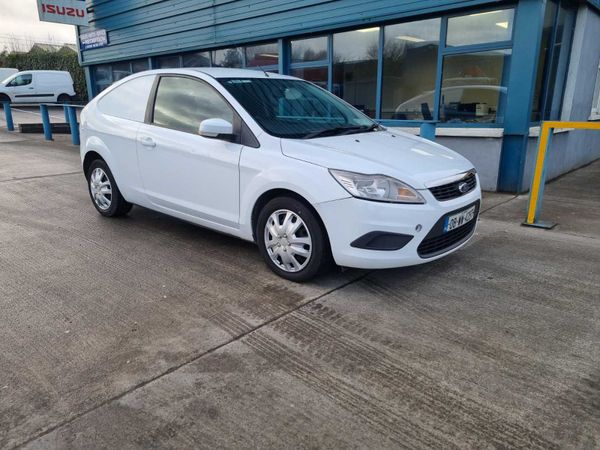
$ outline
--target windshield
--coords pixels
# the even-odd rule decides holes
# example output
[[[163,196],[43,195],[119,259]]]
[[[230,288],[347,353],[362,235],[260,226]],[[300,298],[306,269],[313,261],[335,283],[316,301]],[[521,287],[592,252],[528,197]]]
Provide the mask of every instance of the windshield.
[[[249,113],[265,131],[274,136],[285,138],[309,138],[372,131],[380,128],[377,124],[359,111],[348,105],[332,94],[310,83],[301,80],[264,78],[223,78],[218,79],[223,85]]]

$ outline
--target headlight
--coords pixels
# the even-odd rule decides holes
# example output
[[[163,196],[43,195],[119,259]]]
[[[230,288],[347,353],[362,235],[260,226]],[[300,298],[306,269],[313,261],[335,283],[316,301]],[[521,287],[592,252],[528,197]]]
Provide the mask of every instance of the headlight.
[[[329,171],[342,187],[355,197],[384,202],[422,204],[426,201],[416,190],[404,183],[393,178],[382,175],[369,175],[331,169]]]

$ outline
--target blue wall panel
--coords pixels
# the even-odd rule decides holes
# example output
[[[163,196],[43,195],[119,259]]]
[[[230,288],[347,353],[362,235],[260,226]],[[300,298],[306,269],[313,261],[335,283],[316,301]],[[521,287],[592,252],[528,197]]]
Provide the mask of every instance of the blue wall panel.
[[[94,10],[91,14],[91,28],[103,28],[108,31],[109,47],[82,52],[83,65],[162,54],[211,48],[323,31],[370,24],[383,21],[436,13],[453,9],[489,4],[508,3],[497,0],[378,0],[374,1],[356,0],[214,0],[210,1],[194,0],[100,0],[87,3]]]

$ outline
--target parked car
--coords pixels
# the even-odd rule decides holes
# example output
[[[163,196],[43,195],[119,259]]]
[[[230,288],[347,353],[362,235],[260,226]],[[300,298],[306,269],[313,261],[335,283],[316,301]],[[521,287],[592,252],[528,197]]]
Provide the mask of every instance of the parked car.
[[[334,95],[308,82],[293,77],[240,69],[202,68],[153,70],[129,76],[102,92],[85,107],[81,115],[81,158],[93,205],[105,217],[124,215],[135,204],[256,243],[268,266],[278,275],[294,281],[306,281],[329,266],[331,261],[341,266],[360,268],[386,268],[413,265],[435,260],[462,247],[474,233],[481,198],[477,174],[469,161],[447,148],[412,135],[389,131]]]
[[[11,76],[0,83],[0,102],[7,101],[19,103],[58,102],[62,103],[70,101],[75,95],[72,77],[68,71],[33,70],[19,72]]]
[[[13,74],[18,73],[18,69],[14,68],[0,68],[0,82],[5,80],[10,76],[15,75]]]

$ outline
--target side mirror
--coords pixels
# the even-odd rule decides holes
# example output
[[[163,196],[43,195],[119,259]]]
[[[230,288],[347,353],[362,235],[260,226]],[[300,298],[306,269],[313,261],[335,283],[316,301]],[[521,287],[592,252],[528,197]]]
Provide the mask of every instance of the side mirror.
[[[230,140],[233,136],[233,125],[229,122],[223,119],[217,118],[213,118],[204,120],[200,123],[199,130],[199,134],[204,137],[211,138],[221,139],[226,140]]]

